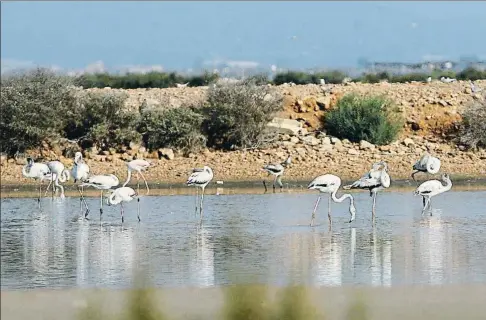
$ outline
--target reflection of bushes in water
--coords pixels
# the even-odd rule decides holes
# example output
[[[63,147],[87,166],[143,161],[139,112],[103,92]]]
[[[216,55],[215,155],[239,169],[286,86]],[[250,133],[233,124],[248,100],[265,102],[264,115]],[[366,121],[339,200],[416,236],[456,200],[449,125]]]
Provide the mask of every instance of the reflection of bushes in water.
[[[303,286],[289,286],[277,291],[277,299],[273,304],[269,298],[268,287],[264,285],[232,285],[222,289],[224,293],[224,304],[219,319],[232,320],[245,320],[249,319],[268,320],[297,320],[328,319],[322,314],[318,314],[317,309],[309,300],[308,289]],[[103,313],[100,300],[93,300],[83,312],[79,314],[78,319],[83,320],[112,320],[157,320],[172,319],[169,315],[161,312],[159,301],[155,301],[156,293],[151,289],[136,289],[131,290],[128,294],[128,301],[117,317],[109,317]],[[345,312],[345,320],[366,320],[370,318],[367,307],[361,295],[358,295],[350,304]],[[205,315],[198,315],[196,319],[206,319]]]

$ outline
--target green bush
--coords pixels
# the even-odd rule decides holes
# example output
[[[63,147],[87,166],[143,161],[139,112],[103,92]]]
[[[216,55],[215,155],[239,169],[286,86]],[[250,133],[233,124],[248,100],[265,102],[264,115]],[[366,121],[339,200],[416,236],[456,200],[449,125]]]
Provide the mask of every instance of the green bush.
[[[346,74],[342,72],[337,70],[332,71],[312,73],[308,73],[296,71],[290,71],[282,73],[278,73],[274,78],[273,82],[277,85],[279,85],[292,82],[299,85],[310,84],[320,84],[320,79],[324,79],[326,83],[337,84],[343,82],[344,78],[346,78]]]
[[[215,82],[219,79],[219,75],[216,73],[205,72],[201,75],[194,76],[190,78],[189,78],[187,82],[190,87],[207,86]]]
[[[470,67],[465,69],[457,74],[457,79],[460,80],[473,80],[471,81],[486,79],[486,70],[484,71],[475,69],[475,68]]]
[[[181,107],[162,111],[158,110],[147,111],[143,113],[139,130],[143,133],[143,138],[148,148],[153,150],[163,147],[170,147],[181,150],[186,153],[191,152],[197,152],[206,145],[206,138],[201,131],[204,118],[201,114],[188,107]]]
[[[329,134],[342,139],[345,138],[353,142],[358,142],[361,140],[365,140],[371,143],[379,145],[387,144],[395,140],[400,131],[403,126],[403,118],[401,114],[392,102],[381,96],[361,96],[352,93],[344,96],[337,103],[334,109],[325,115],[325,128]]]
[[[73,89],[69,78],[57,75],[47,69],[37,68],[38,69],[12,75],[2,79],[0,100],[2,107],[0,121],[0,130],[1,152],[12,154],[39,146],[42,141],[54,138],[58,138],[62,135],[65,119],[70,117],[75,100]]]
[[[209,145],[225,149],[248,148],[253,148],[261,146],[267,140],[266,129],[267,123],[274,117],[275,113],[283,108],[282,98],[277,91],[270,87],[266,86],[259,86],[253,81],[245,81],[237,83],[223,84],[211,87],[208,91],[207,104],[202,110],[203,114],[207,117],[204,123],[204,130],[208,137],[208,141]]]
[[[94,145],[104,150],[111,148],[115,148],[121,145],[127,145],[131,142],[139,142],[142,136],[137,131],[138,124],[140,119],[139,114],[127,110],[124,105],[129,94],[123,93],[105,92],[101,92],[84,92],[77,98],[79,99],[75,109],[76,115],[68,120],[65,129],[68,138],[79,140],[84,147],[90,146]]]
[[[429,74],[423,73],[408,73],[406,74],[396,75],[392,75],[392,76],[388,78],[390,83],[400,83],[416,81],[417,82],[425,82],[429,76]]]
[[[471,148],[482,147],[486,147],[486,96],[485,94],[483,101],[479,102],[477,101],[466,107],[466,108],[462,115],[463,119],[463,123],[460,138],[460,142],[466,145]]]
[[[366,73],[354,80],[355,81],[360,81],[364,83],[378,83],[383,80],[388,80],[391,76],[386,72],[381,72],[379,73]]]

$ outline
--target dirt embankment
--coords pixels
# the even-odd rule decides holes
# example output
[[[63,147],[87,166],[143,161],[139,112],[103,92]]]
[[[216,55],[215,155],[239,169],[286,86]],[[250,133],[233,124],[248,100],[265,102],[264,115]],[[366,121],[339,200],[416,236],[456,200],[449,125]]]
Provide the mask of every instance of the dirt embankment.
[[[191,168],[209,164],[215,172],[215,180],[261,180],[265,175],[260,168],[266,163],[283,161],[287,155],[293,155],[293,165],[286,170],[284,180],[306,180],[327,172],[336,174],[345,179],[356,179],[369,169],[371,164],[379,159],[387,160],[392,179],[409,178],[412,165],[426,150],[440,158],[442,162],[441,171],[457,176],[486,176],[486,150],[471,152],[445,139],[443,135],[461,119],[460,112],[470,103],[483,98],[479,93],[472,93],[469,82],[443,83],[436,81],[431,83],[391,84],[387,83],[373,84],[352,83],[344,85],[310,85],[294,86],[284,85],[276,87],[284,96],[285,109],[277,116],[301,120],[310,133],[318,127],[320,120],[339,98],[348,92],[383,94],[393,99],[398,104],[407,120],[405,129],[399,139],[390,145],[378,147],[367,143],[355,144],[321,134],[305,136],[283,136],[272,148],[259,150],[226,152],[206,150],[199,154],[192,154],[187,157],[169,152],[150,152],[139,146],[134,146],[120,154],[108,151],[90,152],[85,158],[93,174],[115,173],[122,181],[126,176],[125,160],[130,159],[135,155],[146,158],[155,165],[145,174],[149,181],[173,183],[184,182]],[[192,88],[146,89],[120,90],[129,93],[127,107],[136,111],[145,98],[147,104],[160,108],[175,107],[204,100],[207,87]],[[33,183],[20,174],[26,159],[8,159],[1,157],[1,174],[2,184],[14,184]],[[62,148],[57,147],[42,152],[45,159],[60,159],[68,168],[72,167],[73,160],[62,156]],[[486,91],[486,81],[477,81],[475,86]],[[88,90],[115,90],[106,88]],[[39,151],[32,151],[36,156]]]

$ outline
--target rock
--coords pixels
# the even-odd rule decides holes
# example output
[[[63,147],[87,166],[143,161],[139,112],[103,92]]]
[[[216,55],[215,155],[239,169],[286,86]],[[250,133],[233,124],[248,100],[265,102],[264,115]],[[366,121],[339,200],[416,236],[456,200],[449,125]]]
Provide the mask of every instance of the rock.
[[[359,146],[361,150],[373,150],[375,149],[375,145],[372,144],[364,140],[361,140],[360,142],[360,146]]]
[[[359,155],[359,151],[355,149],[349,149],[348,152],[348,154],[353,155]]]
[[[103,155],[110,155],[110,152],[108,150],[104,150],[100,153]]]
[[[0,163],[3,164],[7,162],[7,160],[8,160],[6,155],[1,155],[0,158]]]
[[[281,135],[280,140],[283,141],[289,141],[291,140],[291,136],[287,134],[283,134],[285,135]]]
[[[331,97],[329,96],[325,96],[327,97],[320,97],[315,100],[317,105],[320,109],[321,110],[326,110],[330,109],[331,105]]]
[[[276,130],[278,133],[291,135],[295,135],[299,134],[299,130],[303,129],[302,127],[302,123],[296,120],[287,119],[281,118],[273,118],[272,121],[267,124],[267,128]]]
[[[408,147],[411,145],[414,145],[415,143],[412,139],[408,138],[407,138],[403,140],[403,144]]]
[[[300,147],[298,148],[295,149],[295,150],[299,156],[304,157],[305,157],[306,153],[306,150],[304,148]]]
[[[314,146],[318,145],[320,142],[320,140],[313,136],[311,135],[307,135],[309,136],[305,136],[303,139],[304,144]]]
[[[333,140],[328,137],[324,137],[321,141],[323,145],[331,145],[331,142]]]
[[[144,153],[147,151],[145,147],[143,147],[143,146],[139,148],[138,151],[138,152],[143,154]]]
[[[350,144],[350,141],[348,139],[344,139],[340,141],[342,142],[342,144],[346,145]]]
[[[298,137],[295,136],[291,137],[290,142],[290,143],[295,144],[299,143],[300,141],[300,139]]]
[[[109,162],[113,162],[113,158],[114,159],[112,155],[107,155],[106,157],[106,161]]]
[[[333,150],[333,146],[330,144],[325,144],[327,145],[322,145],[319,150],[320,153],[331,153],[335,150]]]
[[[391,150],[391,146],[387,145],[382,145],[384,146],[380,146],[379,149],[381,151],[385,151],[383,152],[389,151]]]
[[[441,100],[440,99],[439,104],[444,107],[448,106],[448,104],[445,100]]]
[[[342,144],[341,140],[335,137],[332,137],[331,139],[331,143],[336,145],[337,144],[343,145]]]
[[[160,148],[158,151],[161,157],[164,157],[169,160],[173,160],[175,157],[173,150],[169,148]]]

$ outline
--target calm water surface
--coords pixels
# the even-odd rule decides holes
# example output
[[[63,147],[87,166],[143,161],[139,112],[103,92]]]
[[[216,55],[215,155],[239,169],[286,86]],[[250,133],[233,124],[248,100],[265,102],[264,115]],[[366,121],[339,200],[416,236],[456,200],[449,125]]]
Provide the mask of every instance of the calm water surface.
[[[44,198],[40,210],[34,198],[1,199],[1,289],[80,287],[103,287],[118,288],[131,286],[135,270],[143,270],[155,286],[209,286],[237,283],[257,282],[280,285],[291,281],[320,286],[335,286],[353,284],[385,286],[415,284],[486,283],[486,191],[452,191],[432,199],[432,214],[421,215],[421,198],[413,197],[411,192],[381,192],[377,199],[377,218],[374,228],[371,222],[371,199],[366,192],[354,194],[358,212],[355,223],[349,224],[348,203],[332,203],[334,228],[329,232],[327,217],[327,195],[323,196],[317,217],[317,227],[309,227],[310,216],[317,194],[307,193],[294,193],[242,195],[205,195],[205,220],[200,228],[194,210],[194,196],[150,196],[141,199],[142,223],[136,221],[137,203],[133,201],[125,206],[125,222],[122,227],[119,207],[105,207],[102,222],[99,219],[99,198],[88,198],[91,220],[78,219],[80,213],[79,198],[54,199]]]

